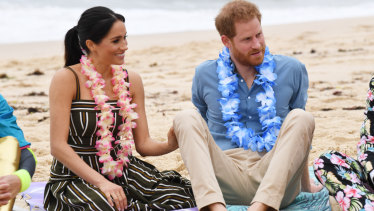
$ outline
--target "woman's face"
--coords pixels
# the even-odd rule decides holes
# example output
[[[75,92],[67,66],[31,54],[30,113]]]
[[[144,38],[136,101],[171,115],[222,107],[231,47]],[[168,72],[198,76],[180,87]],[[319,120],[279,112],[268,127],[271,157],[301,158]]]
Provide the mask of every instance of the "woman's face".
[[[91,51],[90,56],[92,56],[93,60],[105,65],[121,65],[124,63],[125,51],[128,49],[127,44],[127,33],[126,28],[123,22],[118,20],[119,21],[114,22],[110,30],[106,36],[102,39],[100,43],[96,44],[93,43],[93,47]]]

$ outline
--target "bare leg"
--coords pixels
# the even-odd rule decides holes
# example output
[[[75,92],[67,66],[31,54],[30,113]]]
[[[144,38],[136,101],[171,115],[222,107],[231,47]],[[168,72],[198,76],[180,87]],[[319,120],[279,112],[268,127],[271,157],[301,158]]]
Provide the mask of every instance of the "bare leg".
[[[309,166],[305,165],[302,176],[301,181],[301,191],[304,192],[308,192],[313,193],[318,192],[324,187],[320,184],[316,185],[314,181],[310,178],[309,173],[308,167]]]
[[[259,202],[255,202],[249,207],[248,207],[247,211],[269,211],[276,210],[264,204]]]
[[[207,206],[202,208],[201,211],[227,211],[226,206],[221,203],[215,203],[211,204]]]

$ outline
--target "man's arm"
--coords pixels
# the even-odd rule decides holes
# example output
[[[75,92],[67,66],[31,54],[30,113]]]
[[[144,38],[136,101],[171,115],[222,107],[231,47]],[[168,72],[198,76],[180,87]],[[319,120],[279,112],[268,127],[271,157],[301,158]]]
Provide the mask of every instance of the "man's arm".
[[[203,86],[201,83],[201,76],[199,76],[199,74],[198,67],[195,72],[195,73],[192,84],[192,102],[199,111],[199,112],[203,118],[207,121],[206,113],[207,111],[207,105],[205,102],[203,95]]]
[[[292,97],[289,105],[291,109],[300,108],[305,110],[305,106],[308,98],[307,92],[309,85],[309,83],[308,74],[304,64],[298,62],[295,66],[294,68],[298,68],[295,70],[293,84],[294,82],[294,93]]]

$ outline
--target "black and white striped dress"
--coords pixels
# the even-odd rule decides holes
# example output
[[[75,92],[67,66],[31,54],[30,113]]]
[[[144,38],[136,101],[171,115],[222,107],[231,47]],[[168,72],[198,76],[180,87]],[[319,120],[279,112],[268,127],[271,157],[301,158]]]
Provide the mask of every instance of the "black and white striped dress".
[[[169,210],[196,207],[190,182],[175,171],[169,171],[159,172],[154,166],[135,157],[130,157],[130,161],[128,168],[124,168],[124,172],[123,176],[113,180],[115,184],[122,186],[127,197],[128,205],[128,210]],[[95,186],[88,183],[77,176],[61,163],[54,158],[50,170],[50,178],[46,186],[44,196],[44,208],[47,210],[117,210],[108,203],[104,194]],[[77,97],[72,103],[70,118],[70,125],[68,143],[81,158],[92,168],[99,172],[102,166],[96,153],[95,143],[98,137],[96,135],[97,128],[96,124],[97,120],[96,113],[101,112],[94,109],[96,105],[94,101],[86,100],[80,100],[79,82],[75,72],[72,70],[76,77],[77,83]],[[118,132],[117,126],[121,124],[122,118],[118,113],[119,109],[116,105],[116,100],[107,102],[116,108],[113,111],[115,118],[115,123],[112,131],[115,136]],[[119,146],[115,146],[113,141],[114,150],[118,150]],[[115,157],[114,151],[111,156]]]

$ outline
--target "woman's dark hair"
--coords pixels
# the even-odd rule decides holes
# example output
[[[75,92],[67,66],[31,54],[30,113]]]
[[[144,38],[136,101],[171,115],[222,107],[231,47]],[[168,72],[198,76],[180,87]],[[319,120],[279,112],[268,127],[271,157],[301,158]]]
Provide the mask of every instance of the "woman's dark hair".
[[[86,45],[86,40],[91,40],[96,44],[100,43],[103,38],[107,35],[111,28],[114,23],[118,20],[125,22],[125,18],[121,15],[114,12],[110,9],[102,6],[99,6],[88,9],[82,13],[77,25],[72,28],[66,33],[65,38],[65,66],[68,66],[76,64],[80,62],[80,59],[83,53],[82,54],[81,46],[89,54],[89,50]]]

